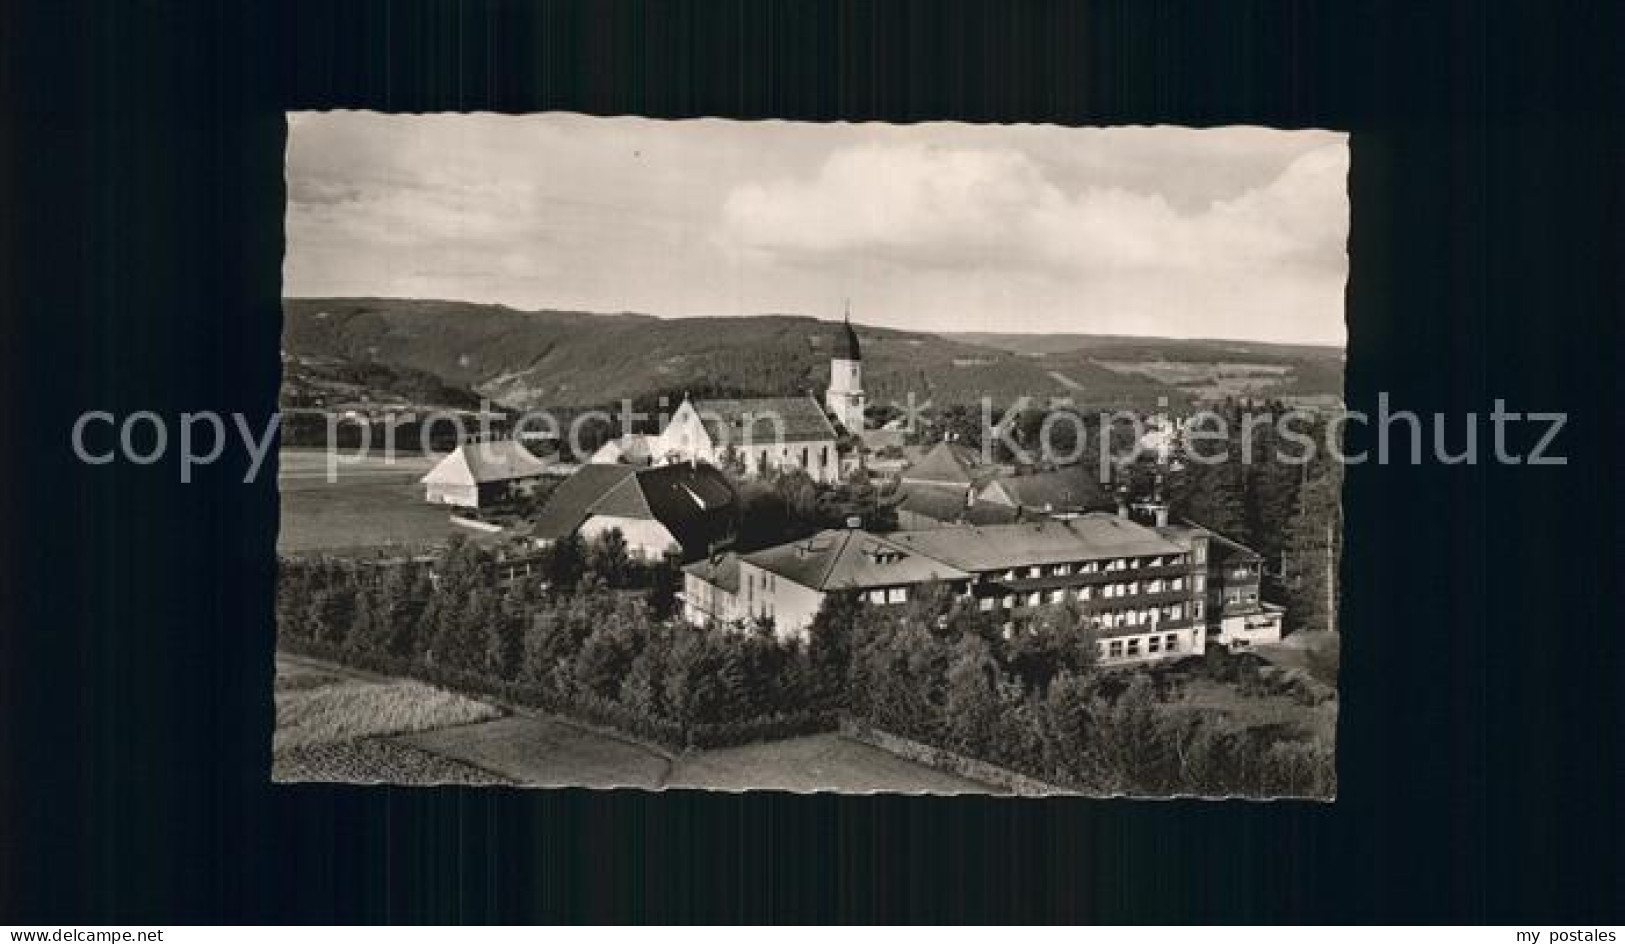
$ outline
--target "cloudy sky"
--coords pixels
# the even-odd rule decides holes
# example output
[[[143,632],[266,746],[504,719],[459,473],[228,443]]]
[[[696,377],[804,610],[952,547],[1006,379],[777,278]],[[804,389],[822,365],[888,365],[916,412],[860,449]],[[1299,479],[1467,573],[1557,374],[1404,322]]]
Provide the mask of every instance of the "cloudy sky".
[[[784,312],[836,318],[849,297],[856,322],[913,329],[1137,334],[1342,344],[1348,210],[1346,137],[1340,133],[1236,128],[1209,130],[934,124],[902,126],[609,119],[560,114],[529,116],[306,113],[290,115],[285,295],[429,297],[503,303],[512,306],[680,316]]]

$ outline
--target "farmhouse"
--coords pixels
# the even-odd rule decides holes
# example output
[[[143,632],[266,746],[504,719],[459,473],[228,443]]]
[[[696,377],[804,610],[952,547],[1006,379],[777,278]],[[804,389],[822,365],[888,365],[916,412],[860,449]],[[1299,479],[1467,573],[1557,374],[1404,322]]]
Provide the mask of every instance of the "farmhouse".
[[[702,462],[720,466],[730,461],[743,467],[747,475],[764,474],[770,470],[802,469],[817,482],[833,482],[841,476],[836,431],[821,407],[809,396],[795,397],[735,399],[685,399],[650,449],[657,463]]]
[[[528,493],[547,468],[548,463],[536,458],[521,443],[507,439],[467,441],[437,463],[421,480],[427,502],[470,508],[485,508],[516,495]]]
[[[532,537],[543,547],[573,533],[589,541],[613,530],[621,532],[631,556],[654,560],[673,553],[687,560],[703,556],[732,538],[737,504],[731,485],[716,468],[698,463],[645,468],[614,464],[588,464],[558,486],[533,523]]]

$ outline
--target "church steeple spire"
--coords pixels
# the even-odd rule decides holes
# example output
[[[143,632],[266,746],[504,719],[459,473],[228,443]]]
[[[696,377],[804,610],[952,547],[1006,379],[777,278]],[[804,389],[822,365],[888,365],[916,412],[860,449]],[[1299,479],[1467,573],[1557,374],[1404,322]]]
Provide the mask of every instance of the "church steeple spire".
[[[865,398],[862,386],[861,353],[857,334],[850,321],[850,298],[843,301],[843,325],[831,351],[831,379],[825,401],[827,410],[838,418],[848,431],[856,433],[863,431]]]

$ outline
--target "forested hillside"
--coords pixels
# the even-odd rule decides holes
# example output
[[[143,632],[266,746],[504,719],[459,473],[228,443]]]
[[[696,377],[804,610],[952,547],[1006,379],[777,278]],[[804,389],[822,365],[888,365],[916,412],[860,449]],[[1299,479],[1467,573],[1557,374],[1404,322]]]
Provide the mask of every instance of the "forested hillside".
[[[358,299],[290,299],[285,301],[284,345],[291,354],[380,361],[425,371],[518,408],[597,405],[658,391],[707,388],[736,390],[765,395],[821,392],[827,382],[829,353],[837,325],[799,316],[769,315],[747,318],[655,318],[639,314],[605,315],[560,311],[523,312],[501,306],[430,300]],[[1082,405],[1154,407],[1159,396],[1179,402],[1184,394],[1159,380],[1086,363],[1069,364],[1064,374],[1022,355],[929,334],[859,326],[865,365],[865,384],[871,402],[906,401],[911,391],[919,402],[974,405],[989,395],[1000,409],[1018,397],[1071,397]]]

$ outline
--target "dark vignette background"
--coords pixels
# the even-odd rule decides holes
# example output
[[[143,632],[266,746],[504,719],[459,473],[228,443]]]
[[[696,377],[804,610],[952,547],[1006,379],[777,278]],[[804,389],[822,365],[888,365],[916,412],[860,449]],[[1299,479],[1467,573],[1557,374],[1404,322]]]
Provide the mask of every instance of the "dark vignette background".
[[[0,5],[0,216],[4,326],[0,590],[0,921],[101,923],[655,919],[1221,921],[1475,921],[1576,924],[1622,921],[1620,520],[1614,445],[1619,413],[1621,25],[1618,6],[1346,2],[1125,3],[746,0],[441,3],[115,1]],[[273,409],[278,373],[283,109],[538,110],[748,118],[1266,124],[1353,130],[1349,403],[1373,410],[1378,389],[1414,410],[1569,410],[1565,468],[1357,468],[1348,479],[1341,795],[1335,806],[271,787],[268,783],[275,479],[241,485],[242,455],[182,487],[173,464],[87,468],[73,462],[67,432],[80,410],[241,411],[260,421]]]

